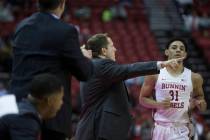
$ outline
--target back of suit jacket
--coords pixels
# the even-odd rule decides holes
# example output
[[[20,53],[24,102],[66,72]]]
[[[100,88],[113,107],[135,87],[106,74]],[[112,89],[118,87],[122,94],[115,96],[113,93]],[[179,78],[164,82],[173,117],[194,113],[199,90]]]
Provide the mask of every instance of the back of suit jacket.
[[[18,105],[19,113],[17,114],[7,114],[1,117],[0,118],[0,140],[39,140],[41,129],[41,119],[36,109],[32,103],[28,100],[22,100]]]
[[[52,15],[48,13],[40,12],[34,14],[28,18],[24,20],[18,25],[14,35],[13,48],[13,52],[14,56],[13,63],[12,77],[10,85],[10,92],[16,95],[18,101],[22,98],[26,97],[28,93],[28,84],[32,79],[36,75],[42,73],[51,73],[57,76],[62,82],[64,86],[65,93],[64,98],[64,103],[61,109],[58,113],[55,119],[49,121],[47,124],[48,127],[59,132],[64,132],[69,135],[70,129],[71,114],[70,97],[70,77],[72,73],[77,79],[82,80],[86,80],[91,76],[92,72],[92,63],[87,59],[83,56],[79,48],[78,33],[74,26],[67,24],[56,18]]]
[[[111,60],[105,59],[93,59],[94,67],[94,73],[90,80],[81,83],[82,114],[80,122],[79,122],[76,134],[76,140],[95,140],[98,138],[103,138],[109,140],[126,140],[131,122],[131,117],[129,113],[129,103],[127,90],[123,81],[124,80],[137,76],[148,74],[153,74],[158,73],[156,62],[137,63],[125,65],[119,65]]]

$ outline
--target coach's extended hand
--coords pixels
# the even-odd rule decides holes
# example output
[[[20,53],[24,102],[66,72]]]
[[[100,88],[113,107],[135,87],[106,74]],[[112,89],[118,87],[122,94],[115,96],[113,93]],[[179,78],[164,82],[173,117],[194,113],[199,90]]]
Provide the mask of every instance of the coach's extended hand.
[[[170,68],[175,70],[178,66],[180,62],[181,62],[186,58],[184,57],[180,58],[172,59],[165,61],[161,61],[160,64],[161,68],[167,67],[171,67]]]

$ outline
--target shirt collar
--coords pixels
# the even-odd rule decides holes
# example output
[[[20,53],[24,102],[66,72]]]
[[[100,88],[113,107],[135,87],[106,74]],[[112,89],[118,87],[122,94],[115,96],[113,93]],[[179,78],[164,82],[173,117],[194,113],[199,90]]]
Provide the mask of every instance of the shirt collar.
[[[52,16],[57,19],[60,19],[60,17],[52,13],[51,14]]]

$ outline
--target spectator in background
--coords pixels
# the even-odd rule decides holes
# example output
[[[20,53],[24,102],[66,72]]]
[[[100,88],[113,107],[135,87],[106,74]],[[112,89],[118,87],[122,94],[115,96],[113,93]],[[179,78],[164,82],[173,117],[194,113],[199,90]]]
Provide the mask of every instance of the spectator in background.
[[[8,94],[8,92],[4,83],[5,82],[0,81],[0,96]]]
[[[0,21],[3,22],[11,22],[15,19],[14,18],[12,14],[11,10],[8,4],[2,0],[0,2]]]
[[[210,18],[207,13],[203,13],[200,18],[199,27],[201,30],[206,29],[210,29]]]
[[[182,5],[188,5],[188,4],[192,5],[193,4],[193,0],[175,0]]]
[[[86,20],[90,19],[91,15],[91,9],[88,7],[82,7],[82,8],[75,10],[74,13],[75,17],[76,17],[81,20]]]
[[[151,132],[153,128],[153,119],[151,117],[147,116],[144,118],[141,119],[144,120],[142,124],[141,123],[140,135],[141,139],[144,140],[151,140],[152,139]],[[145,114],[141,115],[144,116],[144,115]]]
[[[209,17],[205,15],[201,17],[200,17],[196,14],[193,12],[191,16],[191,14],[187,15],[183,15],[183,18],[185,23],[185,27],[186,31],[191,31],[189,32],[193,31],[205,29],[209,29],[210,27],[210,17]]]
[[[210,18],[207,11],[205,11],[205,10],[201,12],[197,9],[195,9],[193,5],[194,5],[195,5],[198,7],[199,4],[196,5],[195,3],[193,4],[193,1],[191,0],[177,0],[179,8],[180,11],[184,20],[185,26],[185,30],[189,32],[198,30],[209,29],[210,27]]]
[[[3,67],[1,61],[2,61],[2,57],[1,57],[3,53],[2,51],[5,46],[5,43],[1,37],[0,38],[0,72],[2,72]]]
[[[11,69],[12,65],[12,49],[9,39],[4,39],[4,42],[0,37],[0,72],[3,72],[10,73],[12,68]]]
[[[63,100],[64,102],[60,110],[55,117],[49,120],[44,122],[43,127],[42,136],[42,140],[64,140],[68,137],[71,137],[71,96],[70,91],[71,79],[71,75],[75,75],[78,80],[85,81],[92,75],[92,65],[91,61],[87,58],[83,56],[83,54],[90,58],[91,56],[88,51],[83,48],[81,53],[79,44],[78,35],[76,28],[72,25],[63,22],[59,19],[63,13],[65,8],[65,4],[66,0],[38,0],[39,12],[35,13],[29,17],[25,19],[18,25],[14,34],[13,47],[13,56],[14,54],[12,73],[10,87],[9,86],[10,93],[14,93],[19,101],[23,98],[27,97],[29,92],[28,85],[35,75],[42,73],[50,73],[57,76],[64,86],[64,96]]]
[[[17,114],[14,113],[5,115],[1,118],[0,119],[0,139],[3,140],[39,140],[41,130],[41,126],[42,120],[50,119],[51,118],[55,116],[57,112],[60,108],[63,102],[62,98],[63,98],[64,91],[63,87],[61,83],[58,78],[54,76],[49,74],[43,74],[35,76],[31,83],[28,97],[20,102],[18,105],[19,113]]]
[[[126,5],[131,6],[133,1],[134,0],[119,0],[119,3],[122,5]]]
[[[191,32],[193,30],[197,30],[198,29],[198,25],[199,19],[196,15],[183,15],[184,23],[185,23],[185,27],[186,31]]]
[[[24,8],[31,7],[34,3],[35,0],[7,0],[9,4],[13,6],[13,7]]]
[[[117,4],[115,5],[110,8],[112,15],[113,18],[116,19],[127,19],[127,13],[124,7],[125,6],[121,4]]]
[[[113,19],[113,15],[110,9],[109,8],[105,8],[107,9],[104,9],[102,13],[102,17],[101,17],[103,22],[108,22],[112,20]]]
[[[83,28],[80,33],[79,35],[80,39],[79,37],[81,43],[84,44],[86,41],[87,43],[87,40],[91,37],[91,33],[89,29],[90,28]]]
[[[132,130],[131,136],[132,140],[149,140],[153,139],[151,137],[151,131],[153,127],[153,120],[151,116],[151,111],[145,108],[144,108],[138,104],[135,108],[132,108],[132,113],[133,111],[132,115],[134,120],[134,123],[132,124],[132,128],[131,132]]]
[[[115,19],[127,19],[127,14],[126,10],[124,6],[126,5],[130,5],[131,3],[131,1],[129,0],[125,0],[121,1],[116,1],[114,5],[108,8],[105,8],[102,13],[102,20],[103,22],[107,22],[111,21]]]

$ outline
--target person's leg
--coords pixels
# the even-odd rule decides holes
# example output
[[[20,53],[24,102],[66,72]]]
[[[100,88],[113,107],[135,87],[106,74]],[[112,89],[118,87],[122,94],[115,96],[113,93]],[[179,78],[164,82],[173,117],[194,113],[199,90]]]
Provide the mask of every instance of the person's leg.
[[[45,128],[43,128],[42,131],[41,137],[42,135],[41,140],[66,140],[66,138],[65,134],[55,131]]]
[[[175,136],[177,137],[173,137],[177,140],[190,140],[189,131],[188,127],[184,125],[183,126],[175,127],[174,128],[176,131],[177,129],[177,132]]]

